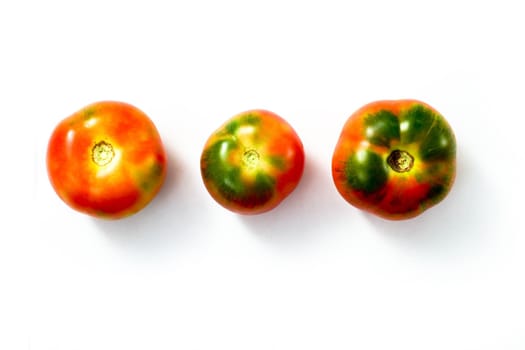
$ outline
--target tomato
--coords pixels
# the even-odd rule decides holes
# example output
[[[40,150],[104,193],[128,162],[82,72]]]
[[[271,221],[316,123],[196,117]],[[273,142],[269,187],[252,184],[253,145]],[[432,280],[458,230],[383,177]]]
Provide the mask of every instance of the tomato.
[[[346,121],[334,151],[332,161],[332,175],[337,189],[344,199],[356,207],[370,212],[387,219],[395,220],[413,218],[443,200],[450,190],[454,182],[456,169],[456,142],[454,134],[449,124],[440,113],[426,103],[415,100],[395,100],[393,101],[379,101],[368,104],[358,110]]]
[[[154,124],[142,111],[131,105],[125,103],[112,101],[102,101],[87,106],[61,121],[54,130],[49,140],[47,152],[47,168],[50,181],[57,194],[64,202],[77,211],[97,217],[109,219],[118,219],[136,213],[148,204],[158,192],[164,180],[166,171],[166,154],[159,134]]]
[[[304,167],[305,157],[302,142],[292,127],[281,117],[269,111],[261,110],[250,110],[235,116],[227,121],[210,136],[205,145],[201,157],[201,173],[206,188],[212,197],[222,206],[234,212],[242,214],[258,214],[271,210],[280,204],[296,187],[301,179]]]

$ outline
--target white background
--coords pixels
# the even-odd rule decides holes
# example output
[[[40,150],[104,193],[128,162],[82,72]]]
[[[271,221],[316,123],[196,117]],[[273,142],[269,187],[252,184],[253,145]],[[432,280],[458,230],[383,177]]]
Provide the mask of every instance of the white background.
[[[45,1],[1,0],[0,5],[0,165],[1,203],[0,220],[0,348],[9,350],[152,349],[368,349],[438,350],[525,349],[525,230],[523,226],[523,150],[525,58],[525,13],[519,1],[289,1],[285,0],[245,1],[224,0],[164,1]],[[413,220],[392,223],[366,214],[348,205],[337,193],[331,179],[331,156],[343,123],[354,110],[375,99],[419,98],[437,108],[451,123],[458,141],[457,181],[446,200]],[[112,223],[78,214],[61,202],[49,184],[45,168],[45,153],[50,132],[59,121],[89,103],[110,98],[134,104],[154,119],[169,153],[169,170],[166,184],[151,205],[133,217]],[[199,160],[203,144],[211,132],[233,114],[252,108],[265,108],[280,114],[294,126],[305,146],[307,161],[304,177],[295,192],[276,210],[256,217],[240,217],[218,206],[205,190],[200,177]]]

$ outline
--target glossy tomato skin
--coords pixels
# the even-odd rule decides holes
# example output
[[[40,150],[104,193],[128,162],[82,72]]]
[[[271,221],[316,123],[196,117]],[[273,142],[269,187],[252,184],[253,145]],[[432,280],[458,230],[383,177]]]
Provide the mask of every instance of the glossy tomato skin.
[[[292,127],[281,117],[269,111],[263,110],[251,110],[239,114],[228,120],[211,135],[205,144],[201,157],[201,174],[206,188],[210,194],[220,205],[234,212],[242,214],[258,214],[269,211],[279,205],[297,186],[302,176],[304,167],[305,157],[303,146],[299,137]]]
[[[443,200],[449,192],[454,182],[456,170],[456,140],[452,129],[443,116],[431,106],[423,102],[415,100],[388,100],[373,102],[364,106],[351,115],[345,124],[335,148],[332,160],[332,176],[337,189],[344,199],[356,207],[375,214],[385,219],[398,220],[412,218]]]
[[[47,169],[51,184],[58,196],[68,205],[79,212],[105,219],[119,219],[134,214],[146,206],[155,196],[162,186],[166,173],[167,159],[164,147],[156,127],[146,114],[130,104],[114,101],[100,101],[87,106],[61,121],[54,130],[49,140],[47,152]]]

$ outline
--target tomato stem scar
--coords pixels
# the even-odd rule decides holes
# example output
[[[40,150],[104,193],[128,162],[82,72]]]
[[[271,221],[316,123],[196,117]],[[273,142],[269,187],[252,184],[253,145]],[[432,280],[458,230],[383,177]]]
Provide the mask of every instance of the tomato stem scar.
[[[260,157],[259,153],[255,150],[253,149],[249,149],[244,152],[242,159],[243,163],[247,168],[252,170],[256,168],[258,164]]]
[[[114,157],[115,153],[111,144],[104,141],[100,141],[93,146],[92,151],[92,159],[95,164],[99,166],[104,166],[110,163]]]
[[[414,159],[412,155],[405,151],[401,150],[393,150],[387,159],[387,162],[391,168],[395,171],[400,173],[407,172],[411,170],[414,164]]]

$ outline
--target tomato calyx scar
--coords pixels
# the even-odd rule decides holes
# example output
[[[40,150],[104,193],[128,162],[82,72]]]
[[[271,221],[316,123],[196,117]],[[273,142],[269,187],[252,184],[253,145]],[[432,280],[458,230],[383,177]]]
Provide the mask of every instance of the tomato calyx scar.
[[[92,160],[96,165],[100,166],[104,166],[110,163],[113,159],[115,155],[115,152],[112,145],[105,141],[100,141],[93,146],[92,151]]]
[[[409,153],[405,151],[401,150],[395,150],[388,156],[387,161],[388,165],[395,171],[399,173],[402,173],[410,171],[414,165],[414,157]]]
[[[247,149],[244,153],[242,157],[242,161],[243,163],[248,169],[253,170],[257,168],[260,158],[260,156],[258,152],[254,149]]]

